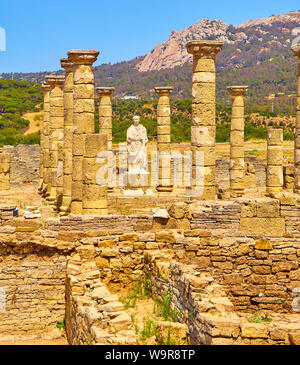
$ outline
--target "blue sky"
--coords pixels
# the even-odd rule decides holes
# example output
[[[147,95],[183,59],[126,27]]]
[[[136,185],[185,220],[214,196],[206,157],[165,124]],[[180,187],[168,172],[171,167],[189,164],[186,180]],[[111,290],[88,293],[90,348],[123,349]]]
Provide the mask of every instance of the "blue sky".
[[[195,0],[61,0],[0,0],[0,26],[6,30],[6,52],[0,52],[0,72],[28,72],[47,71],[59,69],[59,58],[64,56],[69,49],[96,49],[101,52],[95,65],[103,63],[126,61],[149,52],[159,43],[166,41],[171,31],[183,29],[203,18],[214,19],[219,19],[229,24],[238,25],[250,19],[267,17],[273,14],[286,13],[292,10],[300,10],[299,0],[278,1],[260,0],[243,1],[217,0],[211,1]]]

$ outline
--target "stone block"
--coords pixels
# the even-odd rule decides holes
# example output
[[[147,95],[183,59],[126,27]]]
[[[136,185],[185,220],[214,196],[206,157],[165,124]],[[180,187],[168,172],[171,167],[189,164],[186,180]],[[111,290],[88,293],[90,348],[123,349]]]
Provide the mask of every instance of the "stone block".
[[[272,245],[268,239],[262,238],[257,240],[254,247],[256,248],[254,249],[261,250],[272,250]]]
[[[285,232],[285,222],[284,218],[262,218],[255,217],[251,218],[240,218],[240,230],[249,233],[261,233],[267,236],[282,236]]]
[[[279,217],[279,213],[280,205],[278,200],[270,199],[258,199],[257,202],[257,217],[269,218]]]

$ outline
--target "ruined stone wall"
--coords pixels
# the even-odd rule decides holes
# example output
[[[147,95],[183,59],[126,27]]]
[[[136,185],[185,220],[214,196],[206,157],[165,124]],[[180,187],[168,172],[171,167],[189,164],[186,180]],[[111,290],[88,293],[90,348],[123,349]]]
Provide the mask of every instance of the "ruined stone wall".
[[[151,279],[152,289],[152,296],[157,296],[161,298],[167,295],[171,298],[172,308],[178,320],[188,325],[188,345],[235,345],[300,344],[300,326],[297,322],[297,314],[282,316],[273,314],[270,323],[251,323],[250,315],[234,312],[234,307],[221,286],[215,282],[214,278],[208,273],[200,273],[196,265],[184,265],[174,261],[169,257],[162,258],[154,253],[146,254],[145,263],[145,271]]]
[[[17,337],[31,338],[41,338],[57,330],[56,325],[57,321],[62,321],[65,315],[65,286],[66,264],[67,251],[41,241],[39,236],[30,231],[30,229],[5,226],[1,228],[0,238],[1,240],[0,259],[0,284],[2,299],[4,302],[5,307],[0,310],[0,336],[2,341],[7,341],[12,340]]]
[[[4,146],[3,151],[10,154],[11,158],[10,167],[10,185],[17,185],[24,184],[24,182],[33,183],[38,183],[39,179],[40,155],[40,145],[19,145],[15,147],[11,146]]]
[[[229,158],[221,157],[216,157],[216,181],[219,187],[223,189],[229,189]],[[266,185],[266,165],[258,162],[256,156],[245,156],[245,163],[251,163],[255,171],[255,183],[257,187],[261,187]],[[247,187],[247,183],[245,186]]]
[[[61,240],[76,242],[82,251],[88,252],[94,258],[102,280],[106,283],[117,282],[127,285],[136,280],[142,275],[144,268],[144,256],[145,252],[159,251],[162,256],[169,255],[177,261],[186,264],[192,264],[197,266],[198,270],[209,272],[219,284],[224,284],[228,294],[237,310],[247,311],[256,309],[273,310],[281,312],[292,312],[291,304],[293,299],[292,290],[300,285],[300,239],[291,234],[284,237],[263,235],[262,233],[249,233],[224,229],[213,232],[209,229],[175,230],[171,232],[152,232],[119,234],[121,233],[90,228],[74,235],[61,231],[52,232],[48,230],[42,232],[43,237],[57,237]]]
[[[78,250],[72,257],[68,263],[67,272],[66,289],[66,331],[69,344],[74,345],[132,345],[136,344],[136,336],[131,324],[131,320],[128,314],[124,311],[122,303],[119,302],[117,295],[112,295],[100,279],[99,270],[90,255],[88,251]]]
[[[147,272],[153,278],[154,292],[161,295],[168,286],[178,292],[178,311],[183,308],[186,312],[185,323],[189,326],[190,342],[217,343],[235,341],[249,344],[259,340],[290,342],[290,333],[271,335],[270,327],[255,326],[247,321],[245,328],[239,323],[226,332],[227,320],[222,318],[221,332],[227,335],[214,335],[217,326],[215,318],[206,318],[210,309],[210,299],[227,313],[234,311],[234,315],[244,317],[257,310],[276,312],[282,315],[292,316],[293,289],[300,286],[300,244],[298,215],[300,207],[293,195],[284,194],[278,199],[264,198],[250,199],[240,198],[233,202],[203,202],[189,203],[179,202],[168,207],[169,218],[154,219],[150,216],[74,216],[48,220],[42,230],[38,227],[2,226],[0,238],[2,242],[0,284],[8,289],[8,303],[18,303],[19,307],[9,307],[7,321],[11,320],[13,333],[20,333],[31,325],[34,331],[41,330],[41,326],[51,327],[64,316],[64,291],[67,297],[66,313],[69,341],[73,343],[108,343],[116,340],[117,329],[107,324],[117,317],[120,325],[125,325],[124,332],[132,330],[115,296],[110,296],[105,285],[113,283],[128,286]],[[211,278],[204,284],[206,300],[199,304],[192,297],[200,292],[189,286],[190,274],[202,279]],[[155,260],[174,264],[167,281],[163,277],[168,271],[162,263],[155,267]],[[291,326],[287,317],[283,325],[280,318],[275,322],[287,328]],[[68,268],[66,287],[65,282],[67,255],[71,255]],[[199,311],[199,317],[192,328],[192,319]],[[125,343],[125,336],[120,335],[118,343]],[[264,222],[257,227],[256,220]],[[14,322],[16,313],[20,321]]]

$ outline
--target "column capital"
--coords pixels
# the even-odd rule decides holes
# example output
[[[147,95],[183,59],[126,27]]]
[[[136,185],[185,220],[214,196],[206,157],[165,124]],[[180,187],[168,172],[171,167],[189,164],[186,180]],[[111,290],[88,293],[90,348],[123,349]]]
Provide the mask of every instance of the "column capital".
[[[227,91],[234,97],[235,96],[243,96],[247,91],[248,90],[248,86],[243,85],[241,86],[231,86],[227,87]]]
[[[154,87],[155,92],[159,95],[165,95],[163,94],[171,95],[169,94],[173,91],[173,87],[165,86],[167,87]]]
[[[65,69],[66,72],[68,72],[72,71],[73,63],[68,60],[70,59],[66,58],[61,58],[60,61],[61,67]]]
[[[192,41],[191,41],[186,44],[187,52],[201,58],[202,57],[207,58],[211,58],[215,59],[217,53],[221,51],[222,47],[225,43],[220,41],[204,40],[194,40]]]
[[[43,88],[44,92],[45,92],[49,91],[51,87],[50,84],[49,84],[45,81],[41,83],[41,87]]]
[[[103,96],[106,95],[110,96],[114,93],[115,89],[114,87],[97,87],[96,90],[99,95],[99,96]]]
[[[63,85],[65,81],[65,77],[61,75],[47,75],[45,78],[46,82],[51,86],[59,85]]]
[[[99,54],[99,51],[95,50],[71,50],[67,52],[68,56],[68,60],[74,64],[81,65],[91,65],[96,61]]]
[[[291,49],[294,55],[295,56],[299,58],[300,60],[300,41],[299,39],[298,43],[292,45]]]

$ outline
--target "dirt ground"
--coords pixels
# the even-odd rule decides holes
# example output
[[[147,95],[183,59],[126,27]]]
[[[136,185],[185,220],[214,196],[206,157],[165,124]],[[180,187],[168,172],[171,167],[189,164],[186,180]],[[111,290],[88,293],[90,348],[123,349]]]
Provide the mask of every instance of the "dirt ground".
[[[24,134],[26,135],[29,134],[34,133],[40,130],[43,124],[43,111],[36,113],[25,113],[22,117],[25,119],[29,120],[30,123],[28,128],[25,132]],[[35,116],[36,117],[39,118],[38,120],[35,120]]]
[[[50,346],[57,345],[68,345],[67,339],[63,337],[62,338],[49,340],[43,340],[39,339],[26,341],[27,340],[19,340],[8,342],[1,342],[0,340],[0,352],[1,350],[1,346],[4,346],[19,345],[41,346],[46,345],[44,346],[52,345]]]

